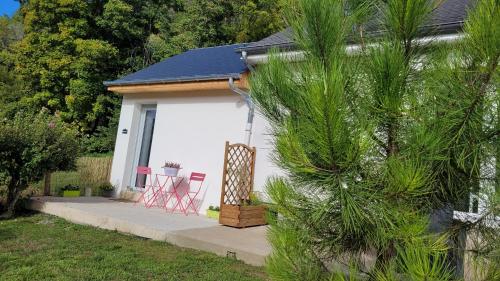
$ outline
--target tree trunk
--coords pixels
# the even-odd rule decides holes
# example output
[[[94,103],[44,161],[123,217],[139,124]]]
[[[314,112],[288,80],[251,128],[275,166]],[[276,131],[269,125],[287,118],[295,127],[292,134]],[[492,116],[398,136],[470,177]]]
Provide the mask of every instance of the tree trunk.
[[[387,142],[386,149],[387,157],[393,156],[399,153],[399,149],[397,141],[397,120],[394,118],[390,118],[387,124]]]
[[[375,264],[375,268],[378,270],[382,271],[388,267],[389,263],[396,255],[397,254],[394,242],[391,241],[386,248],[382,249],[379,250]]]
[[[19,194],[16,194],[12,200],[8,205],[7,207],[7,211],[3,214],[2,214],[1,218],[5,218],[8,219],[13,217],[15,213],[15,209],[17,202],[19,198]]]
[[[44,195],[46,196],[50,196],[51,190],[51,172],[45,172],[44,177]]]
[[[494,195],[498,195],[500,192],[500,136],[497,135],[495,143],[496,143],[496,154],[495,159],[496,157],[496,170],[495,174],[496,186],[495,190],[496,194]],[[500,98],[497,98],[497,122],[496,126],[497,130],[497,134],[500,132]]]
[[[6,205],[7,209],[6,212],[1,215],[0,218],[3,219],[8,219],[14,216],[15,211],[15,207],[19,198],[19,193],[17,188],[11,185],[8,186],[7,195]]]

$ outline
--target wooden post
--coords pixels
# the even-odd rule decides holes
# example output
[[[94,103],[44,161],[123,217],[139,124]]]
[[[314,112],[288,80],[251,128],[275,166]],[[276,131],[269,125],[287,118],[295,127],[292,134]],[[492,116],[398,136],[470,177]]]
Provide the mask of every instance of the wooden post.
[[[51,190],[51,172],[48,171],[44,173],[44,195],[46,196],[50,196]]]
[[[226,185],[227,167],[228,159],[229,145],[229,141],[226,141],[225,146],[223,170],[222,182],[221,184],[222,186],[220,202],[220,207],[222,210],[223,203],[224,205],[225,189]]]

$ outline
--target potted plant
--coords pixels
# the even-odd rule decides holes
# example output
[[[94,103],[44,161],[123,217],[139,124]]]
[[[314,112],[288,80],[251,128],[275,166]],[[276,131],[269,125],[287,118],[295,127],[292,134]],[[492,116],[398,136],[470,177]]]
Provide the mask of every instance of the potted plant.
[[[98,188],[100,192],[101,196],[109,198],[113,196],[114,187],[111,183],[107,182],[106,183],[102,183]]]
[[[92,188],[90,187],[85,187],[84,190],[84,196],[87,197],[91,197],[92,195]]]
[[[63,192],[63,197],[79,197],[80,195],[80,187],[75,185],[67,185],[62,188],[61,187],[62,194]]]
[[[209,208],[206,213],[206,215],[208,218],[219,219],[220,208],[217,206],[209,206]]]
[[[180,169],[181,169],[181,165],[177,163],[173,162],[165,162],[165,164],[162,168],[164,169],[164,175],[168,176],[175,177],[177,176]]]

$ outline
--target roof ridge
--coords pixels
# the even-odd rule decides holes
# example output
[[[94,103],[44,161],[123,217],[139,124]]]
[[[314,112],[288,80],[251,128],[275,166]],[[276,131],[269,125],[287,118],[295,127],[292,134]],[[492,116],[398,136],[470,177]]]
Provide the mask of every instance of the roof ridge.
[[[236,43],[232,44],[220,45],[215,46],[205,47],[200,47],[187,50],[185,51],[187,52],[197,50],[201,50],[217,48],[227,47],[234,46],[244,46],[249,44],[251,43]]]

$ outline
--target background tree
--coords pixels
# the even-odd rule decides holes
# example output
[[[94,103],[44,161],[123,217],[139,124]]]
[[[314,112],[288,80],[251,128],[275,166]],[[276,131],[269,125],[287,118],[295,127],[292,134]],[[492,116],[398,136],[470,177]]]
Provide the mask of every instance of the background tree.
[[[175,15],[171,30],[171,37],[167,43],[174,52],[179,52],[198,47],[207,47],[235,43],[249,42],[259,40],[276,32],[284,28],[284,22],[282,17],[283,1],[255,0],[218,0],[214,1],[204,0],[184,0],[181,11]]]
[[[26,189],[29,185],[41,180],[45,173],[59,170],[63,171],[75,168],[79,147],[76,130],[63,123],[60,118],[51,116],[46,110],[35,115],[19,113],[13,119],[0,121],[0,185],[6,187],[7,193],[5,197],[5,210],[0,210],[5,212],[2,217],[11,217],[14,213],[17,201],[21,192]]]
[[[0,51],[4,51],[10,49],[12,42],[19,41],[22,37],[22,26],[21,22],[22,20],[18,12],[14,17],[10,18],[6,16],[0,16]]]
[[[236,32],[235,19],[236,10],[232,0],[218,0],[214,1],[204,0],[186,0],[183,4],[183,9],[175,17],[172,27],[173,35],[169,43],[173,48],[182,51],[194,48],[220,45],[234,42],[234,33]]]
[[[116,77],[128,69],[134,70],[144,66],[143,57],[138,64],[136,52],[143,47],[149,32],[154,28],[151,23],[153,15],[144,6],[153,5],[155,1],[146,2],[113,0],[109,1],[65,1],[52,0],[48,1],[30,1],[22,8],[25,36],[17,45],[15,57],[16,70],[28,84],[29,93],[22,102],[32,107],[37,108],[46,107],[53,112],[60,112],[62,119],[69,123],[75,122],[83,134],[93,134],[99,126],[106,126],[109,118],[117,104],[118,98],[106,92],[102,82]],[[169,4],[165,0],[162,5]],[[161,13],[162,7],[157,7]]]
[[[236,34],[236,42],[251,42],[260,40],[286,27],[285,26],[282,12],[286,4],[286,1],[280,0],[249,0],[244,2],[238,10],[239,17],[237,25],[239,28]]]
[[[479,168],[493,159],[498,132],[489,122],[497,119],[494,100],[498,101],[494,79],[498,62],[498,1],[490,0],[479,1],[466,26],[466,39],[452,47],[460,51],[452,53],[451,48],[422,43],[417,40],[422,34],[421,27],[440,1],[415,0],[401,1],[369,1],[300,0],[288,2],[287,21],[293,28],[295,41],[304,53],[304,60],[292,64],[272,54],[268,64],[261,66],[251,79],[252,94],[261,111],[271,123],[275,144],[275,161],[286,173],[288,177],[271,179],[268,184],[268,191],[281,218],[272,224],[269,237],[274,249],[268,263],[268,271],[275,280],[342,280],[351,267],[354,280],[363,276],[378,280],[450,280],[453,268],[446,249],[462,245],[451,244],[447,237],[454,236],[452,221],[453,210],[464,209],[464,199],[480,187],[487,190],[498,175],[494,172],[487,175]],[[386,33],[374,38],[363,36],[357,26],[376,15]],[[364,45],[359,53],[347,53],[346,46],[354,40]],[[369,265],[363,256],[367,253],[375,258],[375,264]]]
[[[281,6],[274,1],[261,0],[215,1],[193,0],[118,0],[90,1],[34,0],[22,1],[21,10],[13,20],[5,17],[0,21],[0,40],[2,49],[8,43],[10,47],[0,54],[0,71],[10,73],[4,77],[13,88],[0,89],[5,106],[0,109],[0,114],[11,118],[18,111],[48,109],[53,113],[57,112],[66,123],[77,124],[85,152],[111,152],[113,147],[119,113],[120,97],[106,91],[102,81],[112,80],[188,49],[240,42],[244,40],[257,40],[278,30],[281,25],[277,13]]]
[[[281,12],[285,3],[281,0],[238,0],[234,1],[224,0],[211,1],[203,0],[185,0],[182,12],[176,14],[174,22],[172,26],[172,37],[169,44],[173,50],[183,51],[198,47],[207,47],[221,45],[231,43],[236,43],[257,41],[278,31],[285,27]]]
[[[0,118],[7,112],[11,112],[15,110],[15,103],[21,97],[22,91],[22,82],[16,74],[14,73],[12,60],[13,44],[22,38],[22,19],[19,13],[11,18],[2,15],[0,18]]]

